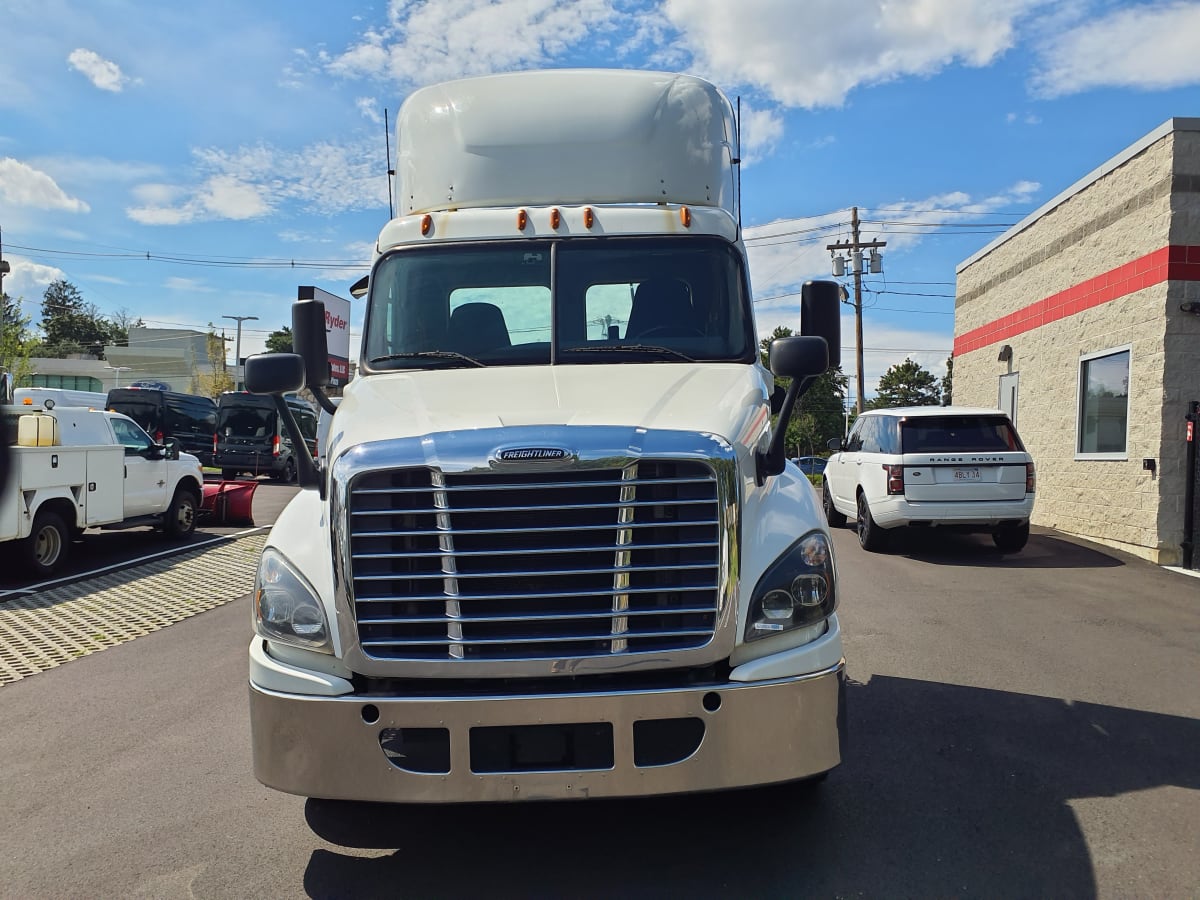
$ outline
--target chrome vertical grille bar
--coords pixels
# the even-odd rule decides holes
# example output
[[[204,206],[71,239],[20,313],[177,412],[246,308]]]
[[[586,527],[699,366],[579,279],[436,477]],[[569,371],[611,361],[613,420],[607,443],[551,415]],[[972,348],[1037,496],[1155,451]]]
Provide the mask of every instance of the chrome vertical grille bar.
[[[451,518],[444,474],[439,471],[432,471],[431,478],[433,489],[433,504],[438,511],[436,515],[439,548],[442,552],[441,565],[444,575],[443,588],[447,598],[444,603],[447,620],[447,637],[449,641],[449,655],[453,658],[462,659],[464,655],[462,642],[463,638],[460,603],[458,599],[459,591],[457,563],[455,557]]]
[[[638,465],[634,463],[622,470],[622,482],[618,515],[617,546],[614,563],[615,570],[613,581],[613,616],[611,628],[614,637],[610,645],[610,652],[616,654],[628,650],[628,639],[619,636],[627,633],[629,626],[628,616],[619,614],[628,610],[630,601],[628,590],[630,582],[629,568],[632,557],[630,546],[633,540],[633,531],[628,526],[633,522],[635,510],[631,503],[636,500],[636,487],[632,482],[636,481]]]

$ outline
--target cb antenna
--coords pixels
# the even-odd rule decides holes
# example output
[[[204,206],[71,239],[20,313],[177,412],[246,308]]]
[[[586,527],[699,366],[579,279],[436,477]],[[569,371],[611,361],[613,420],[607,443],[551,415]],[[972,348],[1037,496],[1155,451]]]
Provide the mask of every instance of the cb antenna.
[[[394,218],[393,193],[393,178],[395,171],[391,164],[390,155],[390,140],[387,109],[386,106],[384,110],[385,132],[385,148],[388,182],[389,220]]]
[[[736,186],[737,220],[738,235],[741,236],[742,231],[741,208],[741,158],[742,154],[741,147],[741,103],[739,94],[737,102],[735,132],[736,148],[736,157],[730,161],[736,168]]]

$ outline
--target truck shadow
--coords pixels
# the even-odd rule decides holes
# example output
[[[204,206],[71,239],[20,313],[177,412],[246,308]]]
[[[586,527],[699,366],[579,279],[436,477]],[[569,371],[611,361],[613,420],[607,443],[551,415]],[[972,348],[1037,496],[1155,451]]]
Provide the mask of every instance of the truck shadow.
[[[372,859],[320,848],[313,852],[303,879],[309,896],[625,896],[941,896],[971,894],[1006,896],[1094,896],[1098,890],[1089,847],[1068,802],[1076,798],[1105,797],[1166,785],[1200,789],[1200,721],[1120,708],[878,675],[867,684],[851,684],[848,691],[850,747],[845,762],[820,789],[810,793],[794,786],[651,800],[459,807],[422,807],[307,801],[306,820],[317,836],[345,848],[395,851]]]

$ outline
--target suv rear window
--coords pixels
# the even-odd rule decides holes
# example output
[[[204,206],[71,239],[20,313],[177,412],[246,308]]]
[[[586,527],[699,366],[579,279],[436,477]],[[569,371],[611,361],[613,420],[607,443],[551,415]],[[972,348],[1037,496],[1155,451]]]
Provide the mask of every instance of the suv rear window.
[[[1015,430],[1007,418],[1000,416],[946,416],[942,417],[918,417],[906,419],[901,423],[902,453],[1024,451],[1023,447]]]

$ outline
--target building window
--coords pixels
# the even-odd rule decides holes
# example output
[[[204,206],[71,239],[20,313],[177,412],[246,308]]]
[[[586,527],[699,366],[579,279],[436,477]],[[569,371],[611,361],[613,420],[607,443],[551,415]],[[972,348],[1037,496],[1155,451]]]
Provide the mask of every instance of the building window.
[[[1083,356],[1080,361],[1077,439],[1076,455],[1080,457],[1118,459],[1127,458],[1128,438],[1131,347],[1126,346]]]

